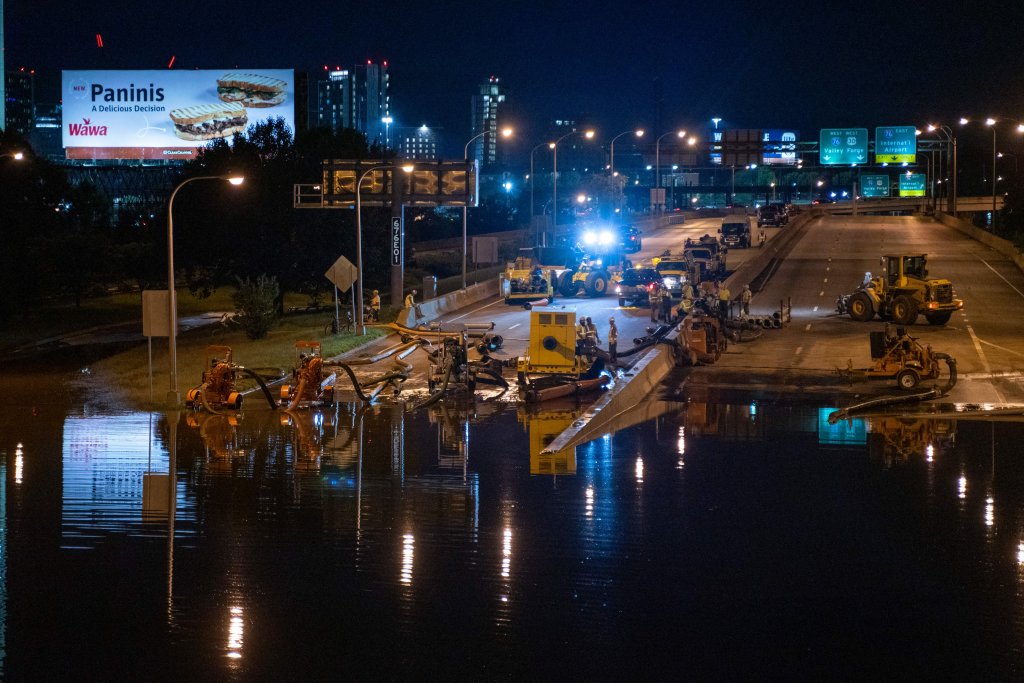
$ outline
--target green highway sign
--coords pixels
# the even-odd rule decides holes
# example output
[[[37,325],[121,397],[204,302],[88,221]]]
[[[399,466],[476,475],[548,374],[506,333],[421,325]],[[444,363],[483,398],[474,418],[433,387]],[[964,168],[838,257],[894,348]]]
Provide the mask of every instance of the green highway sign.
[[[868,132],[866,128],[846,128],[842,129],[820,129],[819,161],[822,165],[853,164],[864,164],[868,162]]]
[[[911,173],[901,173],[899,177],[899,197],[926,196],[926,175],[922,173]]]
[[[916,163],[916,126],[888,126],[886,127],[876,127],[875,142],[875,163]]]
[[[861,178],[861,196],[867,198],[882,198],[890,196],[890,180],[888,175],[863,175]]]

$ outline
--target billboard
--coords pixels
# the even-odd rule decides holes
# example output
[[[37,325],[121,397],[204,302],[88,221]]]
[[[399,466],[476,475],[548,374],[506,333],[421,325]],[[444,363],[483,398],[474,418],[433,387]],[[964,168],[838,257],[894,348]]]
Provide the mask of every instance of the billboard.
[[[67,159],[189,159],[212,140],[230,137],[257,122],[280,117],[294,132],[295,104],[294,71],[289,69],[225,69],[217,70],[174,71],[170,70],[62,71],[62,99],[63,107],[62,142]]]
[[[885,127],[876,127],[875,144],[875,163],[908,163],[912,164],[916,162],[916,126],[887,126]]]
[[[791,129],[786,130],[780,129],[766,129],[761,132],[764,152],[763,163],[769,165],[777,165],[781,164],[792,165],[797,164],[797,140],[799,140],[799,131]]]

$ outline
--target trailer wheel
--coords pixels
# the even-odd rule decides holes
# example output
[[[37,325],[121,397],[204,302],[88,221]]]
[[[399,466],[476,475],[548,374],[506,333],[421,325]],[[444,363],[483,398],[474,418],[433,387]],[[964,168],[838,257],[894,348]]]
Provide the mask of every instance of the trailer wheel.
[[[916,371],[909,369],[904,369],[897,374],[896,379],[897,385],[904,390],[913,390],[917,385],[920,378]]]
[[[871,299],[865,292],[857,292],[850,296],[848,305],[850,317],[855,321],[864,322],[870,321],[874,316],[873,304]]]

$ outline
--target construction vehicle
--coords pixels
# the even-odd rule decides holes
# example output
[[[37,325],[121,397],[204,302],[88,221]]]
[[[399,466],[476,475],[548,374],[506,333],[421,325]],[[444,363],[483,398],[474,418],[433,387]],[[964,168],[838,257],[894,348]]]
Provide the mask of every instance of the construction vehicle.
[[[952,361],[947,354],[933,352],[931,345],[921,345],[916,338],[909,336],[904,327],[897,327],[895,335],[891,334],[890,326],[886,325],[885,331],[871,331],[870,336],[870,348],[873,365],[864,371],[865,376],[879,378],[895,378],[898,387],[905,390],[912,390],[923,380],[937,379],[940,374],[940,360]]]
[[[337,378],[336,373],[325,374],[322,353],[322,347],[320,341],[296,341],[294,345],[295,357],[292,373],[293,384],[285,384],[281,386],[279,400],[281,405],[286,406],[290,409],[314,407],[321,405],[332,405],[334,401],[334,389]]]
[[[652,259],[655,269],[661,277],[661,284],[671,295],[675,299],[681,299],[683,286],[687,281],[693,281],[692,263],[683,255],[676,255],[665,253],[660,257]]]
[[[720,320],[715,316],[694,312],[682,319],[676,340],[677,344],[676,362],[679,366],[693,366],[715,363],[728,348],[728,342]]]
[[[916,457],[922,457],[929,460],[940,454],[946,454],[951,451],[955,443],[957,424],[955,420],[936,418],[911,418],[894,415],[879,415],[867,417],[869,458],[880,460],[887,466],[904,462]]]
[[[559,277],[559,292],[566,297],[573,297],[582,292],[589,297],[602,297],[608,292],[611,276],[602,259],[591,259],[584,257],[575,267],[565,271]]]
[[[684,242],[683,257],[688,261],[691,280],[695,284],[709,279],[716,280],[724,278],[726,271],[726,248],[718,243],[718,239],[706,234],[698,239],[689,238]]]
[[[564,263],[554,266],[543,263],[544,257],[550,250],[539,248],[524,248],[519,250],[515,260],[507,265],[503,278],[508,287],[503,289],[505,304],[522,304],[528,307],[531,302],[546,299],[550,302],[554,300],[559,271],[565,268]]]
[[[527,354],[517,360],[517,373],[521,399],[528,401],[543,400],[598,389],[608,380],[601,374],[605,364],[600,357],[589,358],[583,342],[577,342],[576,325],[576,312],[572,310],[544,308],[536,308],[531,311],[530,339]]]
[[[926,254],[888,255],[881,258],[886,272],[874,278],[867,272],[863,283],[851,294],[840,295],[836,301],[837,312],[841,314],[849,313],[852,319],[863,322],[872,320],[876,315],[899,325],[912,325],[922,313],[930,325],[945,325],[954,312],[963,308],[963,301],[955,297],[952,284],[949,280],[928,278]]]

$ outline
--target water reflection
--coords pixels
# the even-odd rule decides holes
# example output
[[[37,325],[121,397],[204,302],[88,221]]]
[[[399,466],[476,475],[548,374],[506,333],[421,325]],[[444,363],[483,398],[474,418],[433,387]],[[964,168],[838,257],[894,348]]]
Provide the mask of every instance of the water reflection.
[[[110,650],[110,624],[125,623],[116,640],[120,651],[166,652],[197,677],[289,677],[286,650],[297,642],[313,678],[368,672],[391,679],[434,661],[465,663],[473,672],[506,670],[523,678],[629,677],[637,657],[650,664],[652,677],[672,677],[681,656],[692,662],[762,661],[757,652],[820,652],[823,664],[854,633],[926,633],[938,622],[966,647],[1007,652],[1024,643],[1024,464],[1016,464],[1020,426],[1008,425],[1003,433],[953,420],[876,416],[827,425],[818,406],[674,403],[652,420],[550,455],[543,449],[582,413],[573,402],[542,410],[505,404],[442,405],[411,414],[397,406],[339,406],[290,414],[255,408],[233,416],[188,413],[69,415],[36,434],[19,423],[18,440],[3,444],[5,492],[0,540],[0,597],[13,625],[0,620],[0,638],[8,634],[16,678],[45,657],[59,663]],[[962,594],[955,607],[971,614],[963,627],[949,619],[941,595]],[[71,604],[97,632],[57,618]],[[74,579],[69,585],[39,579],[47,565]],[[944,650],[915,642],[934,662],[949,663]],[[447,659],[434,638],[466,643]],[[809,617],[792,605],[841,605]],[[161,656],[147,654],[129,668],[137,674]],[[968,627],[979,627],[992,640],[978,645]],[[54,646],[28,638],[49,628]],[[729,650],[710,634],[734,633]],[[130,593],[134,612],[110,597]],[[880,661],[894,661],[898,654],[883,648]],[[112,575],[124,584],[115,591],[106,585]],[[781,625],[764,632],[754,622]]]

